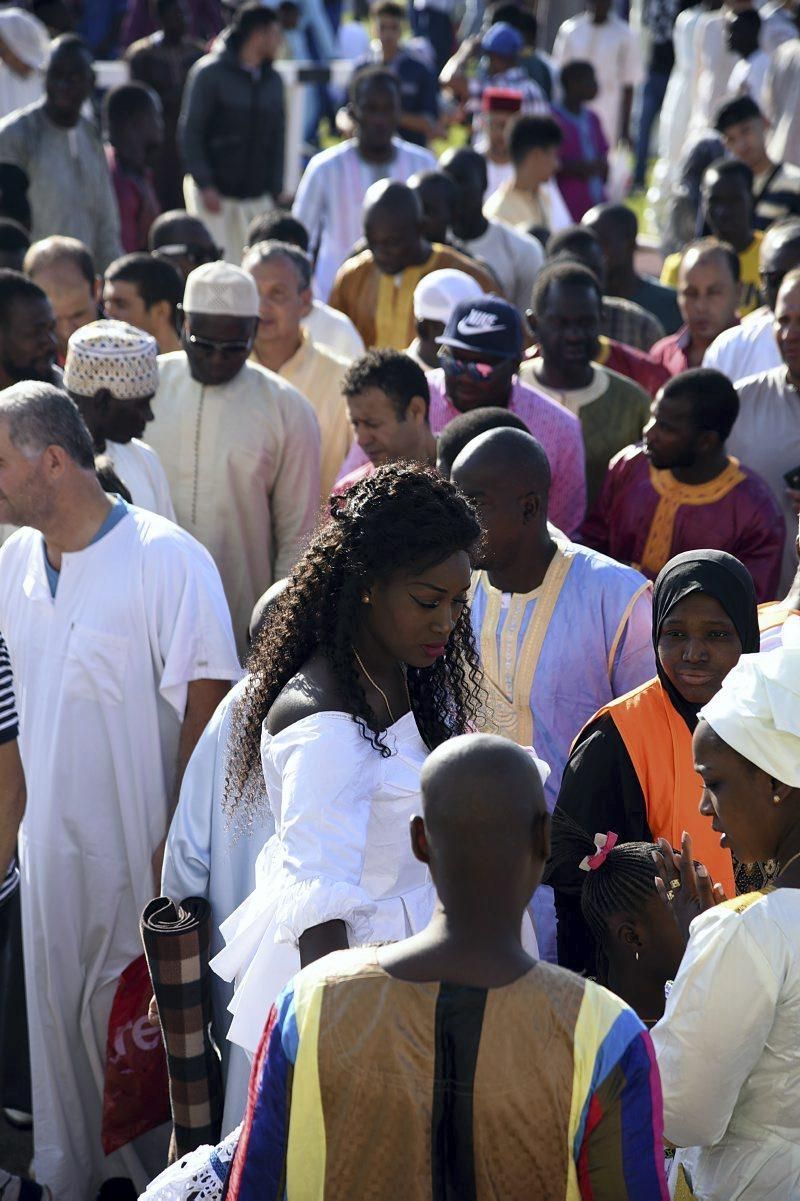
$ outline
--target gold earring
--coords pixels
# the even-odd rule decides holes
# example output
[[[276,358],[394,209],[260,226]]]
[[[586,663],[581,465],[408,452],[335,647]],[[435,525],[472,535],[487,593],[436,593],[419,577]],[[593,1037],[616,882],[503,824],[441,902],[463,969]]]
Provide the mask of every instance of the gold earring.
[[[773,795],[773,804],[777,805],[781,803],[781,798],[776,791]]]
[[[371,602],[370,598],[368,594],[364,594],[361,599],[363,604],[370,604]]]

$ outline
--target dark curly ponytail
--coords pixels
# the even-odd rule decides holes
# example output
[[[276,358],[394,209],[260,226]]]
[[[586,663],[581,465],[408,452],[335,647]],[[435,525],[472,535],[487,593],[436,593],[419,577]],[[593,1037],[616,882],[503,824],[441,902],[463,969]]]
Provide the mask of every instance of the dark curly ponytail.
[[[262,724],[279,693],[315,652],[320,651],[331,664],[347,706],[364,735],[382,755],[390,754],[361,686],[352,651],[361,612],[361,595],[375,581],[384,580],[407,566],[434,566],[458,551],[469,551],[480,537],[480,526],[468,501],[435,471],[415,465],[398,463],[386,465],[331,502],[331,518],[319,527],[250,652],[248,684],[232,716],[224,806],[227,815],[248,824],[261,800],[248,783],[258,770]],[[475,726],[483,703],[482,677],[466,606],[449,639],[445,654],[428,669],[406,668],[412,708],[423,740],[430,749]]]

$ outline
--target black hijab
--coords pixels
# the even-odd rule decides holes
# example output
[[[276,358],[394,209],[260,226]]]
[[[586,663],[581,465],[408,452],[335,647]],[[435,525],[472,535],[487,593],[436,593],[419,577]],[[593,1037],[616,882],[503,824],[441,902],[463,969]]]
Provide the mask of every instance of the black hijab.
[[[708,549],[685,552],[671,559],[662,569],[655,582],[653,596],[653,638],[658,676],[674,707],[692,731],[696,727],[698,707],[685,700],[666,676],[658,658],[658,642],[662,626],[672,608],[686,597],[697,592],[710,595],[722,606],[736,629],[744,654],[758,652],[760,643],[755,587],[750,573],[738,559],[722,551]]]

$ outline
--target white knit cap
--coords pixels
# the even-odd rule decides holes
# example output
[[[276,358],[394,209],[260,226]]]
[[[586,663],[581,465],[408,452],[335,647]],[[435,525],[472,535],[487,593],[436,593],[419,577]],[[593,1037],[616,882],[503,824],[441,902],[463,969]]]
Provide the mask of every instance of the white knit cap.
[[[49,53],[50,41],[46,26],[37,18],[20,8],[11,7],[0,10],[0,38],[25,65],[33,69],[40,70],[44,68]]]
[[[783,626],[783,646],[760,654],[743,655],[724,680],[721,689],[699,714],[723,741],[779,782],[794,787],[800,787],[800,617],[793,616]]]
[[[252,276],[240,268],[223,261],[204,264],[194,269],[187,277],[183,301],[183,308],[185,313],[222,315],[253,318],[259,315],[259,301],[257,288]]]
[[[416,320],[430,320],[446,324],[455,305],[463,301],[467,302],[476,300],[486,295],[475,279],[458,269],[447,268],[434,271],[422,278],[416,287],[413,299],[414,316]]]
[[[154,395],[158,388],[157,343],[151,335],[127,323],[114,320],[98,320],[80,328],[72,334],[69,340],[64,372],[64,385],[67,391],[81,397],[92,397],[102,389],[107,389],[114,398],[135,400]]]

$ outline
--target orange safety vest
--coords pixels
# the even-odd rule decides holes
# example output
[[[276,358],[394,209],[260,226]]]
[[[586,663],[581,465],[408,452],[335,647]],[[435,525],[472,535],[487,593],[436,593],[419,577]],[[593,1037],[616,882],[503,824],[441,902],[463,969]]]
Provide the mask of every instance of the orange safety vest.
[[[684,720],[672,705],[660,681],[656,678],[599,710],[592,721],[607,713],[612,719],[625,745],[643,792],[648,825],[655,840],[664,836],[674,848],[679,848],[683,830],[691,834],[694,857],[706,865],[714,881],[722,883],[729,898],[735,894],[732,858],[730,852],[719,845],[719,834],[711,828],[711,820],[698,813],[703,784],[694,767],[691,734]]]

